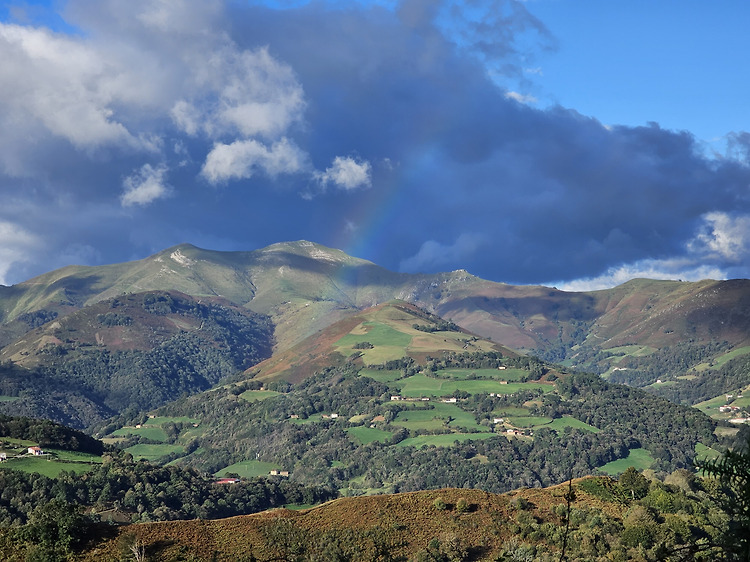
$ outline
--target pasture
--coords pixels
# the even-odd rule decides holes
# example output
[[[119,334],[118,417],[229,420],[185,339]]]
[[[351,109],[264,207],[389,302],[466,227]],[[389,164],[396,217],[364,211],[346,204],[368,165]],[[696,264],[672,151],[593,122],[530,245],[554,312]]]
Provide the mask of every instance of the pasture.
[[[405,439],[396,445],[402,447],[412,446],[417,448],[421,448],[426,446],[445,447],[449,447],[454,445],[456,441],[462,443],[466,441],[478,440],[482,440],[500,436],[500,434],[484,432],[478,433],[456,433],[433,435],[424,435]]]
[[[155,442],[164,443],[169,439],[161,426],[149,425],[143,425],[139,428],[135,427],[124,427],[115,431],[108,436],[113,437],[125,437],[131,435],[143,437]]]
[[[11,458],[0,464],[0,470],[4,469],[17,470],[29,473],[41,474],[50,478],[57,478],[63,471],[81,473],[90,471],[93,467],[93,463],[75,462],[66,462],[58,460],[51,456],[30,456],[19,458]]]
[[[280,393],[276,391],[266,390],[247,390],[239,395],[240,398],[246,401],[250,402],[254,402],[263,400],[279,395]]]
[[[352,427],[345,430],[357,443],[364,445],[375,441],[383,443],[392,437],[393,433],[376,428],[371,428],[367,426],[360,426],[356,427]]]
[[[174,453],[184,453],[184,448],[179,445],[162,444],[137,444],[127,448],[124,450],[133,455],[135,460],[145,459],[152,462],[165,456]]]
[[[609,475],[614,476],[622,473],[631,466],[640,471],[650,468],[654,461],[654,459],[648,450],[641,448],[631,449],[627,457],[610,462],[599,468],[603,472]]]
[[[253,478],[268,475],[271,470],[281,470],[280,466],[274,463],[265,462],[257,460],[248,460],[239,462],[228,466],[215,473],[215,477],[223,477],[229,474],[236,474],[243,478]]]
[[[401,426],[413,431],[421,429],[431,431],[447,428],[453,429],[457,428],[481,430],[485,429],[477,423],[473,414],[463,410],[455,404],[436,402],[431,404],[433,408],[418,408],[402,411],[398,413],[392,424]]]

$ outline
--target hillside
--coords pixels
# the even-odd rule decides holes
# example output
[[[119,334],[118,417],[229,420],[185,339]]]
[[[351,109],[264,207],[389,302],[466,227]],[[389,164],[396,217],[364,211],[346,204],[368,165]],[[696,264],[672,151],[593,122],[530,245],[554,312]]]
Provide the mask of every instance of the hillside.
[[[347,362],[362,366],[407,358],[423,363],[428,356],[439,357],[446,353],[479,352],[495,351],[511,358],[519,355],[509,349],[471,334],[459,327],[404,301],[392,301],[353,314],[310,336],[291,348],[277,353],[272,357],[247,370],[246,375],[263,382],[278,380],[297,383],[327,367],[340,366]]]
[[[5,412],[46,417],[78,427],[85,427],[123,411],[153,408],[184,395],[208,389],[224,377],[231,375],[270,356],[273,342],[272,327],[265,317],[233,305],[218,297],[198,299],[177,292],[153,291],[124,295],[98,302],[56,318],[28,332],[21,338],[0,351],[0,393],[7,398],[0,404]]]
[[[515,352],[530,353],[573,369],[599,373],[612,381],[653,389],[662,384],[678,384],[683,376],[713,379],[715,368],[725,355],[750,348],[750,280],[686,282],[635,280],[607,290],[576,294],[538,286],[514,286],[480,279],[463,270],[429,275],[413,275],[390,272],[372,263],[308,241],[281,243],[251,252],[215,252],[183,244],[138,261],[94,267],[70,266],[10,287],[0,287],[0,359],[4,360],[0,382],[0,411],[45,416],[84,428],[129,408],[150,409],[176,397],[204,390],[222,377],[235,374],[274,354],[273,359],[254,372],[260,380],[297,382],[319,369],[349,361],[355,350],[330,349],[326,342],[364,324],[360,317],[364,310],[398,299],[442,318],[477,338],[485,338]],[[130,310],[129,299],[153,292],[166,292],[197,310],[204,307],[236,320],[213,322],[221,334],[210,334],[200,328],[204,312],[151,314],[137,304]],[[142,360],[144,376],[137,385],[144,389],[140,394],[127,391],[136,382],[120,375],[134,370],[127,366],[105,367],[104,356],[122,358],[131,366]],[[234,321],[266,323],[249,337]],[[428,353],[415,345],[406,355],[418,361]],[[444,345],[424,344],[434,352],[453,350],[447,337]],[[720,387],[713,396],[734,389]],[[378,353],[359,349],[362,356]]]
[[[535,359],[504,352],[491,343],[455,330],[428,332],[428,324],[440,329],[451,326],[433,319],[418,330],[407,322],[395,323],[411,306],[393,303],[363,312],[358,323],[340,322],[324,346],[320,338],[313,338],[320,355],[308,354],[310,362],[335,354],[346,359],[291,384],[287,380],[311,368],[300,354],[294,367],[272,359],[250,370],[247,377],[139,416],[123,417],[101,429],[102,437],[140,458],[194,467],[220,475],[258,476],[284,470],[294,482],[325,485],[350,495],[424,489],[456,484],[501,493],[519,485],[546,486],[562,482],[570,473],[580,476],[600,470],[617,473],[624,462],[663,471],[691,467],[697,454],[716,445],[715,423],[696,409],[675,405],[640,390],[608,383],[594,375],[573,375]],[[460,350],[432,350],[415,360],[407,351],[426,334],[437,339],[443,348],[461,343]]]
[[[299,561],[306,560],[368,562],[375,560],[426,561],[534,560],[545,562],[562,559],[599,561],[616,560],[681,560],[687,553],[691,560],[706,562],[720,558],[723,550],[705,543],[730,543],[732,535],[725,521],[716,524],[709,521],[717,507],[704,482],[686,473],[671,474],[665,482],[647,479],[637,474],[617,483],[606,478],[578,480],[563,486],[544,489],[523,489],[502,495],[455,488],[393,495],[338,499],[303,511],[280,509],[215,521],[196,520],[138,524],[103,531],[90,528],[88,540],[76,545],[75,561],[142,560],[247,560],[269,562],[276,560]],[[8,560],[23,560],[26,554],[45,552],[40,546],[19,541],[8,544]]]

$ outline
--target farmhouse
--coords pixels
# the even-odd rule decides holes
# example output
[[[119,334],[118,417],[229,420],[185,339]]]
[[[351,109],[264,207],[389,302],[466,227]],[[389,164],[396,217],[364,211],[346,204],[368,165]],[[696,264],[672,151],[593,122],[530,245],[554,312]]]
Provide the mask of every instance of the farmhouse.
[[[446,403],[456,403],[457,401],[458,400],[454,397],[451,398],[443,399],[443,402]]]
[[[235,484],[240,482],[240,479],[236,478],[221,478],[217,480],[214,482],[217,484]]]
[[[6,461],[7,459],[7,453],[0,453],[0,462]]]
[[[38,456],[44,454],[43,450],[40,447],[36,446],[31,446],[33,447],[28,447],[28,454],[33,454],[31,455]]]

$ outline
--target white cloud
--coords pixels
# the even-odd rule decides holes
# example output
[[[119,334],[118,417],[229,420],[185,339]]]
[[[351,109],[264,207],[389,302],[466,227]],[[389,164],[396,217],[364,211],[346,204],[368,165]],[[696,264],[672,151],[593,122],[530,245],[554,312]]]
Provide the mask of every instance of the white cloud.
[[[662,280],[672,280],[695,281],[706,279],[724,279],[728,276],[720,267],[697,263],[692,259],[676,259],[663,260],[651,259],[640,260],[634,263],[610,268],[600,276],[564,282],[554,282],[544,283],[548,286],[553,286],[565,291],[590,291],[611,288],[636,278],[642,278]]]
[[[363,187],[371,187],[371,164],[365,160],[361,162],[349,157],[343,157],[337,156],[330,167],[323,172],[315,172],[314,177],[323,187],[332,184],[341,189],[348,191]]]
[[[481,234],[465,233],[459,236],[452,245],[444,245],[433,240],[429,240],[423,243],[419,250],[415,255],[401,261],[399,271],[413,273],[434,271],[441,268],[454,266],[465,262],[482,245],[484,238]]]
[[[171,193],[171,189],[164,181],[167,171],[166,166],[153,167],[149,164],[145,164],[136,172],[123,181],[124,190],[121,196],[121,202],[124,207],[136,205],[144,206],[149,204],[158,199],[166,197]]]
[[[539,100],[531,95],[527,95],[523,94],[513,91],[508,91],[505,95],[506,98],[514,100],[520,103],[527,104],[531,104],[535,103]]]
[[[0,135],[21,139],[49,134],[65,139],[80,149],[88,149],[110,144],[140,145],[140,141],[118,120],[113,108],[118,103],[127,101],[127,95],[114,85],[130,80],[123,76],[124,70],[106,62],[92,45],[88,45],[82,39],[56,34],[46,30],[6,24],[0,24],[0,86]]]
[[[293,174],[303,171],[308,168],[308,155],[288,139],[282,138],[279,142],[273,143],[270,147],[256,140],[239,140],[229,144],[217,143],[208,155],[201,173],[210,183],[215,184],[232,179],[246,179],[252,177],[256,171],[261,171],[272,177],[282,174]]]
[[[695,281],[706,279],[725,279],[730,276],[729,269],[732,264],[744,264],[750,254],[750,216],[744,215],[732,216],[723,212],[710,212],[702,216],[702,222],[695,235],[685,246],[687,252],[683,256],[664,259],[643,259],[630,264],[623,264],[609,269],[600,276],[564,282],[547,283],[564,290],[577,291],[595,290],[613,287],[634,278]]]
[[[28,261],[30,253],[38,248],[41,244],[40,239],[20,226],[12,222],[6,221],[0,221],[0,285],[8,284],[6,279],[10,270],[14,265]]]
[[[304,92],[291,67],[273,58],[266,48],[240,51],[230,42],[212,52],[195,58],[192,63],[197,77],[192,87],[191,99],[178,99],[171,108],[171,116],[176,126],[189,135],[195,135],[200,131],[212,138],[218,138],[231,135],[247,138],[258,136],[268,139],[275,139],[285,134],[292,125],[301,121],[305,107]]]
[[[750,216],[746,215],[733,216],[723,212],[711,212],[701,216],[704,223],[699,232],[688,245],[688,249],[694,253],[712,255],[735,262],[745,259],[750,253]]]

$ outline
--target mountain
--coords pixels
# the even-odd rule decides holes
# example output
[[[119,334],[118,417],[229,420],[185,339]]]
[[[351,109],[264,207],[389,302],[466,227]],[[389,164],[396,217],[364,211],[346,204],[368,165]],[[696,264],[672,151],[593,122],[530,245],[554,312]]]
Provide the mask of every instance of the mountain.
[[[154,290],[173,290],[197,297],[221,297],[232,303],[269,316],[276,327],[277,349],[285,349],[353,312],[395,299],[411,302],[451,320],[470,331],[517,350],[558,351],[567,358],[575,355],[575,346],[606,349],[627,344],[663,346],[685,341],[726,341],[735,346],[750,342],[750,280],[686,282],[634,280],[613,289],[581,293],[565,292],[538,286],[515,286],[483,280],[461,270],[447,273],[411,275],[391,272],[372,263],[311,242],[301,241],[276,244],[253,252],[216,252],[181,244],[139,261],[95,267],[70,266],[10,287],[0,287],[0,340],[6,344],[35,325],[85,306],[126,293]]]
[[[479,338],[485,338],[516,351],[603,375],[612,381],[652,388],[661,384],[682,384],[680,377],[711,380],[724,358],[738,359],[750,351],[750,280],[686,282],[634,280],[612,289],[578,293],[537,286],[515,286],[483,280],[463,271],[414,275],[391,272],[372,263],[311,242],[284,242],[251,252],[216,252],[182,244],[138,261],[94,267],[69,266],[10,287],[0,287],[0,396],[0,410],[23,415],[42,415],[83,428],[129,408],[148,409],[180,396],[197,392],[274,354],[272,377],[269,362],[258,371],[264,377],[297,381],[330,363],[341,364],[342,352],[316,351],[315,338],[332,338],[326,331],[341,321],[353,325],[364,310],[396,299],[416,305]],[[157,293],[182,304],[163,315],[145,311],[142,299]],[[217,326],[220,333],[208,334],[197,322],[206,315],[221,315],[205,326]],[[218,369],[208,367],[218,360]],[[295,368],[302,361],[306,369]]]

